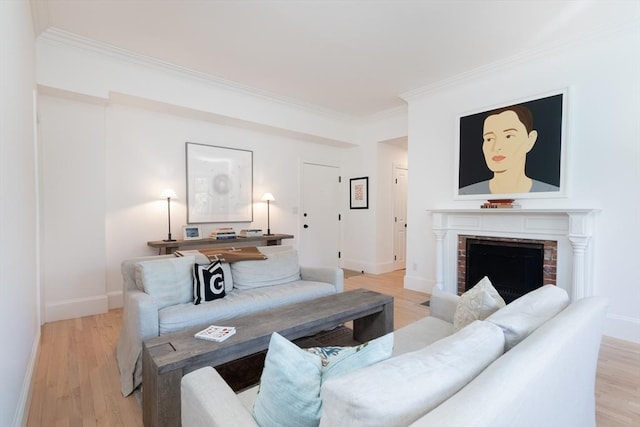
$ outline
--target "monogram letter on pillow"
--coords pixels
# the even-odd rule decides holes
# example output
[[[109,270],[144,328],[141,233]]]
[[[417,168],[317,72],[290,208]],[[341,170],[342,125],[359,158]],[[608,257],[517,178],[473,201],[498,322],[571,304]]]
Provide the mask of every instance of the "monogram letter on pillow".
[[[197,305],[203,302],[210,301],[225,297],[224,274],[220,261],[215,261],[210,264],[205,266],[205,265],[194,264],[193,268],[194,304]]]

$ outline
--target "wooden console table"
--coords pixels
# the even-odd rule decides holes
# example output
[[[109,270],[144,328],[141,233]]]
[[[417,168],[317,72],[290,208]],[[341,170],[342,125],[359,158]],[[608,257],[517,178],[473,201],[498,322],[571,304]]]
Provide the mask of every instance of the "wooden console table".
[[[218,247],[247,246],[265,246],[280,245],[282,240],[294,238],[294,235],[284,234],[273,234],[253,237],[238,237],[234,239],[229,239],[219,240],[211,238],[192,240],[178,240],[170,242],[162,241],[151,241],[147,242],[148,246],[159,249],[159,254],[170,254],[180,249],[192,249]]]

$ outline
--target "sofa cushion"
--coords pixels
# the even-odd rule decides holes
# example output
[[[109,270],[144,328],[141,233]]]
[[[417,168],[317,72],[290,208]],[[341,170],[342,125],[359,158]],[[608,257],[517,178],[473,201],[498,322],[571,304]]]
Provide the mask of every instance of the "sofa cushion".
[[[505,306],[505,302],[486,276],[470,289],[461,295],[458,300],[453,320],[454,330],[459,330],[476,320],[483,320],[490,315],[499,309]]]
[[[239,290],[235,289],[223,298],[196,305],[191,301],[185,304],[172,305],[158,310],[159,335],[180,331],[193,327],[205,326],[209,324],[226,320],[303,301],[306,301],[336,293],[336,288],[331,284],[322,282],[306,281],[302,280],[285,284],[247,290]]]
[[[428,412],[457,392],[495,360],[503,354],[504,337],[500,328],[490,323],[482,321],[476,321],[467,327],[420,350],[404,354],[325,382],[322,387],[323,410],[320,425],[329,427],[350,426],[393,426],[408,425]]]
[[[198,305],[202,302],[212,301],[221,298],[225,297],[225,278],[221,263],[220,261],[215,261],[207,265],[193,264],[193,288],[194,304]]]
[[[194,257],[183,257],[179,258],[169,258],[147,261],[142,261],[136,264],[135,269],[137,286],[143,288],[144,292],[152,296],[156,299],[159,308],[192,301],[193,297],[193,278],[192,267],[194,263]]]
[[[328,347],[303,350],[275,332],[271,338],[265,361],[259,389],[253,412],[255,418],[260,426],[293,427],[318,426],[321,410],[320,389],[323,381],[372,364],[390,357],[393,345],[393,333],[355,347]]]
[[[266,260],[246,261],[236,262],[231,264],[231,269],[234,280],[234,288],[242,290],[277,285],[294,281],[301,278],[297,251],[290,247],[281,247],[276,251],[265,251],[268,257]],[[263,248],[259,248],[262,252]]]
[[[524,295],[513,301],[505,307],[497,311],[487,318],[486,320],[495,324],[503,330],[505,337],[505,351],[507,351],[519,343],[540,326],[552,318],[569,305],[569,298],[567,292],[557,286],[551,285],[545,285]]]

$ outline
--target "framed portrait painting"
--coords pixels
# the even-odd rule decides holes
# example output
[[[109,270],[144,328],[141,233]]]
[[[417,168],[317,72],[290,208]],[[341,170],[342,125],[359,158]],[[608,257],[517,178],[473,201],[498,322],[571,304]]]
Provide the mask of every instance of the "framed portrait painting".
[[[559,91],[549,95],[521,101],[465,115],[459,118],[458,157],[456,196],[462,199],[487,199],[560,197],[565,195],[565,115],[566,91]]]
[[[186,142],[187,200],[187,220],[188,224],[227,222],[253,222],[252,184],[253,176],[252,170],[253,162],[253,151]]]

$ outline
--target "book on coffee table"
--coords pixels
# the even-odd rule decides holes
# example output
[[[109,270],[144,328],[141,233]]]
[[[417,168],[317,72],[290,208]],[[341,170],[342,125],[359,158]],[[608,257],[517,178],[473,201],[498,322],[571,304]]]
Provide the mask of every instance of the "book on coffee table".
[[[212,325],[194,335],[195,338],[218,342],[222,342],[231,336],[235,334],[236,330],[235,327],[221,326]]]

